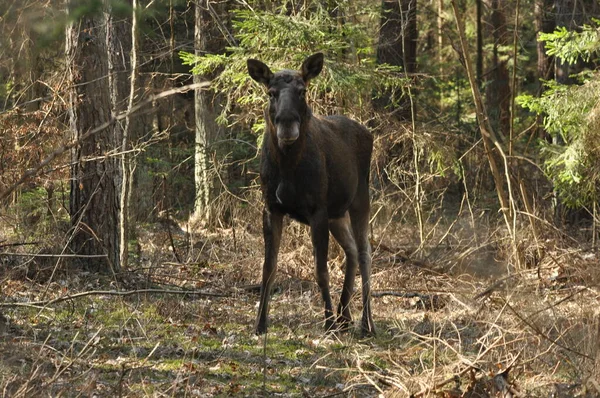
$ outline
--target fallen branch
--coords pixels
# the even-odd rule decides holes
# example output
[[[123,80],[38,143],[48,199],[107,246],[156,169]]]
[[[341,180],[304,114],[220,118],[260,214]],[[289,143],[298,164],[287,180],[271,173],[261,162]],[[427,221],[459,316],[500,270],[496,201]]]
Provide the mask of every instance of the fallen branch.
[[[107,256],[106,254],[96,255],[90,255],[68,254],[55,254],[33,253],[24,253],[8,252],[4,252],[1,254],[12,256],[31,257],[35,257],[40,258],[38,257],[57,258],[106,258]]]
[[[36,245],[40,243],[41,242],[21,242],[7,243],[2,243],[7,241],[6,240],[2,240],[1,242],[0,240],[0,249],[7,247],[25,246],[28,245]],[[1,253],[4,254],[8,254],[6,253]]]
[[[405,293],[406,292],[386,291],[376,291],[371,293],[372,298],[373,297],[378,297],[391,296],[405,298],[412,298],[417,297],[423,299],[429,299],[430,297],[429,295],[425,295],[420,293],[411,292]]]
[[[4,302],[0,303],[0,307],[43,307],[74,299],[90,296],[102,295],[123,296],[128,296],[138,294],[165,294],[188,295],[192,295],[208,297],[229,297],[229,294],[207,292],[194,290],[179,290],[157,289],[138,289],[140,290],[120,291],[86,291],[71,295],[64,296],[50,300],[15,303]]]
[[[473,297],[474,300],[478,300],[482,298],[486,298],[490,296],[492,293],[500,288],[505,284],[507,280],[512,278],[516,275],[519,275],[517,274],[511,274],[496,281],[490,285],[482,292],[478,294]]]

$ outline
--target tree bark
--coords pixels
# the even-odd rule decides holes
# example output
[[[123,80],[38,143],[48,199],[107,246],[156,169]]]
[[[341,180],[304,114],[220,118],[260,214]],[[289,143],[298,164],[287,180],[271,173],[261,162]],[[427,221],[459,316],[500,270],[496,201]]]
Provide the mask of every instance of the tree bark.
[[[382,12],[377,50],[377,62],[381,64],[385,63],[396,66],[402,66],[405,73],[409,75],[415,73],[417,68],[417,40],[418,36],[417,23],[417,0],[383,0],[381,8]],[[382,109],[396,103],[391,109],[398,120],[411,121],[413,112],[410,101],[406,95],[401,96],[397,93],[390,93],[375,101],[375,107]]]
[[[489,0],[488,4],[490,11],[489,20],[489,24],[492,30],[493,44],[493,51],[492,60],[488,74],[491,78],[487,86],[486,93],[486,107],[489,113],[490,121],[492,128],[499,133],[498,137],[501,138],[508,136],[510,127],[510,84],[506,58],[501,59],[500,48],[508,46],[509,40],[505,14],[506,8],[506,2],[499,0]]]
[[[555,19],[552,14],[553,0],[536,0],[534,6],[534,19],[536,31],[539,33],[549,33],[555,30]],[[541,41],[537,41],[537,60],[538,96],[545,90],[542,80],[549,80],[554,78],[554,57],[548,56],[545,49],[545,43]],[[537,116],[538,126],[536,130],[537,137],[544,140],[549,140],[550,137],[543,127],[542,116]]]
[[[195,144],[195,179],[196,195],[194,203],[194,218],[209,226],[214,224],[216,215],[212,208],[214,200],[218,192],[218,186],[216,177],[218,172],[213,163],[212,159],[216,151],[214,143],[222,134],[222,127],[216,123],[216,118],[220,112],[220,99],[214,92],[198,88],[195,93],[195,129],[196,133]],[[225,49],[225,41],[214,20],[217,15],[225,15],[223,5],[219,8],[209,0],[197,0],[196,6],[195,47],[195,55],[200,56],[210,53],[222,53]],[[211,76],[194,75],[194,83],[199,83],[210,80]]]
[[[109,73],[109,87],[111,99],[111,108],[115,114],[121,114],[127,112],[133,104],[129,103],[133,89],[131,85],[134,78],[134,72],[132,66],[132,57],[136,53],[132,51],[133,43],[132,25],[135,17],[133,0],[122,0],[124,4],[128,6],[127,13],[123,12],[116,16],[109,4],[107,16],[107,42]],[[119,216],[119,261],[122,268],[126,268],[128,263],[129,213],[129,197],[132,172],[129,139],[129,133],[132,125],[131,116],[127,116],[124,124],[116,123],[114,127],[116,136],[121,137],[120,148],[120,154],[119,205],[120,209]]]
[[[113,122],[104,132],[90,136],[71,151],[70,213],[73,230],[70,247],[73,253],[85,255],[106,254],[106,259],[87,259],[84,264],[91,269],[102,271],[110,269],[114,272],[120,269],[119,250],[119,225],[121,172],[119,159],[110,153],[120,146],[120,131]],[[111,120],[112,110],[109,70],[109,50],[108,39],[110,35],[111,23],[105,3],[101,11],[93,14],[86,14],[68,26],[66,34],[66,48],[68,75],[72,87],[69,94],[69,113],[70,131],[73,139],[78,139],[88,131]],[[75,10],[79,2],[71,0],[68,6],[68,12]]]
[[[128,87],[123,87],[122,91],[125,96],[126,103],[125,110],[127,113],[123,130],[121,146],[121,166],[123,175],[120,196],[121,213],[120,214],[120,257],[121,267],[127,268],[129,257],[128,245],[130,234],[130,218],[129,205],[131,200],[133,181],[133,176],[135,168],[135,158],[130,151],[132,147],[131,142],[131,136],[139,136],[139,132],[133,133],[138,126],[137,117],[131,113],[137,99],[138,71],[137,72],[138,64],[137,60],[138,46],[138,20],[137,16],[138,8],[138,0],[128,0],[131,7],[131,17],[124,20],[131,23],[123,26],[123,35],[126,39],[123,44],[124,49],[123,54],[123,62],[127,67],[125,75],[129,79],[123,79],[123,85]]]
[[[476,0],[476,19],[477,41],[477,48],[476,79],[478,87],[481,90],[483,87],[482,83],[483,81],[483,57],[484,59],[483,50],[483,40],[482,17],[482,0]]]
[[[556,28],[555,20],[551,14],[552,8],[553,0],[536,0],[534,7],[535,28],[538,33],[550,33]],[[554,71],[552,67],[553,61],[553,57],[551,57],[546,54],[544,42],[538,41],[537,44],[537,74],[539,79],[548,80],[554,78]],[[542,86],[541,81],[539,86],[541,91]]]
[[[437,21],[437,54],[438,58],[439,78],[441,81],[446,77],[444,58],[444,21],[443,17],[444,13],[444,0],[438,0]],[[444,91],[442,86],[440,85],[438,89],[439,91],[439,107],[441,112],[444,112]]]

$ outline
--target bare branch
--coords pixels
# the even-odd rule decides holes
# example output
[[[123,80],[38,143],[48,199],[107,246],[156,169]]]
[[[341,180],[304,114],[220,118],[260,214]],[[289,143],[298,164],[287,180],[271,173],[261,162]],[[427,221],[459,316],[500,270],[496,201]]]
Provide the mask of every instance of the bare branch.
[[[59,156],[68,150],[76,146],[90,137],[104,130],[114,123],[121,120],[138,111],[143,107],[155,101],[172,95],[186,92],[197,89],[205,89],[210,86],[210,82],[201,82],[167,90],[154,95],[150,95],[146,100],[142,101],[128,111],[113,117],[108,121],[84,134],[76,140],[72,140],[56,149],[34,168],[29,169],[11,186],[4,191],[0,193],[0,201],[6,198],[19,186],[29,179],[36,175],[46,166]]]

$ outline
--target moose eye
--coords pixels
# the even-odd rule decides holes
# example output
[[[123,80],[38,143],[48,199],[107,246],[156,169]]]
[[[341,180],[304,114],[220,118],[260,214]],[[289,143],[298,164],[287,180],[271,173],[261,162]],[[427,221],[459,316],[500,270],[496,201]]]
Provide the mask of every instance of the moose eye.
[[[300,88],[299,91],[299,96],[301,97],[305,97],[306,93],[306,89],[304,88]]]
[[[273,99],[277,99],[278,95],[278,91],[272,89],[271,88],[268,92],[270,98]]]

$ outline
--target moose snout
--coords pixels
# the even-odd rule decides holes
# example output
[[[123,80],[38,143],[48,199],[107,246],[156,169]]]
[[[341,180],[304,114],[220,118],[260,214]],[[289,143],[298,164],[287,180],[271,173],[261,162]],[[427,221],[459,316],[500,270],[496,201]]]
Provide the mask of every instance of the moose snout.
[[[293,143],[298,139],[300,132],[300,123],[295,120],[277,120],[279,118],[276,118],[276,125],[277,135],[279,146],[282,148],[287,145],[291,145]]]

